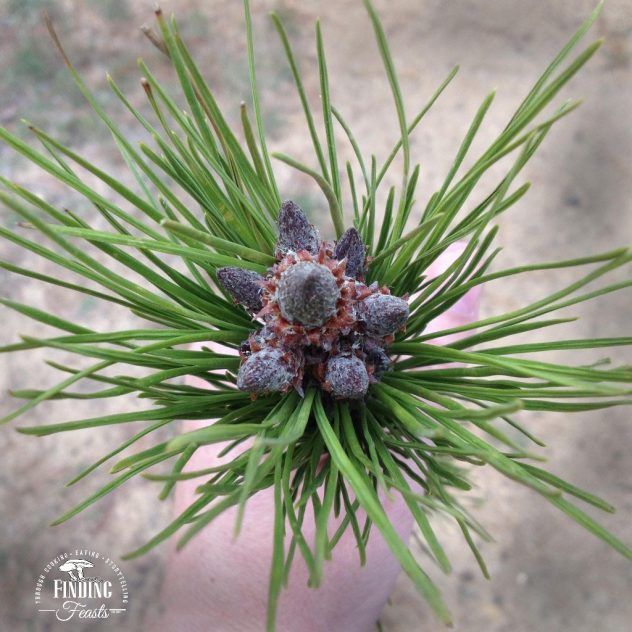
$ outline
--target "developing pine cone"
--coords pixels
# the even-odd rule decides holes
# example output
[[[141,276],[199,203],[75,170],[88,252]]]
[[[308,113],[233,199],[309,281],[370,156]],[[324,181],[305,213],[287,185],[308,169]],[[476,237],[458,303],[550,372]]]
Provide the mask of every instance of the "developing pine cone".
[[[301,394],[308,383],[315,383],[337,399],[360,399],[364,397],[371,382],[378,382],[391,365],[387,349],[397,331],[405,327],[409,312],[407,299],[390,295],[389,288],[365,284],[366,248],[356,228],[349,228],[335,244],[321,241],[317,231],[296,203],[287,200],[280,210],[278,222],[278,239],[275,251],[277,262],[264,277],[250,271],[232,267],[219,269],[217,275],[219,283],[234,300],[244,306],[263,326],[240,345],[242,361],[236,386],[254,396],[294,388]]]

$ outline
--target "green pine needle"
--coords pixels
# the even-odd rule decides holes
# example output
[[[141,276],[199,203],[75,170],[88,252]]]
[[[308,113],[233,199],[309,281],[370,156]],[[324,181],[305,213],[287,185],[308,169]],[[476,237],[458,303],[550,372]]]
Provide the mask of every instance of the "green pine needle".
[[[198,479],[197,498],[182,514],[126,559],[141,555],[177,533],[182,547],[226,508],[237,506],[237,533],[249,498],[264,488],[275,490],[267,630],[274,630],[278,598],[297,554],[304,558],[313,588],[321,584],[326,560],[336,555],[336,545],[348,531],[356,542],[362,564],[373,525],[442,622],[451,617],[434,584],[396,532],[381,504],[382,494],[401,494],[433,559],[447,573],[451,564],[432,526],[431,513],[442,512],[456,521],[484,576],[489,575],[471,534],[490,537],[460,503],[462,492],[470,489],[464,464],[487,465],[531,489],[629,559],[632,551],[568,499],[572,497],[609,513],[611,504],[535,465],[542,457],[521,447],[504,431],[517,430],[537,448],[544,444],[511,416],[518,410],[576,412],[632,404],[632,369],[628,366],[562,364],[537,358],[540,352],[630,346],[632,337],[545,340],[547,329],[574,319],[557,317],[557,311],[632,286],[632,281],[607,282],[609,273],[632,262],[632,253],[625,248],[569,260],[489,271],[497,255],[495,219],[528,193],[529,183],[519,183],[520,173],[554,125],[578,106],[579,100],[562,101],[548,114],[543,111],[599,48],[599,40],[572,58],[571,54],[600,12],[600,3],[543,73],[496,139],[475,160],[470,156],[474,140],[492,104],[494,92],[483,100],[439,189],[420,207],[415,199],[420,168],[412,162],[409,138],[458,72],[454,68],[415,117],[408,118],[385,32],[370,0],[365,2],[395,104],[400,136],[383,164],[363,154],[360,141],[332,102],[321,24],[316,24],[316,48],[325,134],[319,131],[287,33],[278,15],[271,15],[288,62],[315,153],[308,165],[267,149],[259,91],[249,1],[244,1],[253,124],[244,103],[239,106],[242,132],[231,128],[173,21],[156,12],[160,35],[152,40],[171,61],[183,94],[170,96],[143,61],[138,63],[153,120],[142,115],[109,77],[114,94],[148,135],[136,148],[95,99],[67,57],[49,19],[50,33],[80,91],[109,131],[137,185],[134,190],[27,121],[41,151],[6,129],[0,129],[0,140],[92,204],[94,216],[82,218],[46,203],[35,193],[1,177],[0,200],[24,223],[14,232],[0,227],[0,236],[74,274],[75,283],[0,261],[2,269],[124,307],[150,323],[145,329],[97,332],[38,308],[2,298],[2,305],[62,332],[51,338],[25,336],[0,352],[55,349],[96,360],[83,370],[50,362],[65,378],[45,390],[22,389],[12,394],[26,401],[1,421],[10,422],[48,400],[109,398],[132,394],[149,400],[146,409],[17,429],[36,436],[113,424],[140,423],[132,437],[69,480],[71,486],[157,430],[178,419],[208,420],[206,426],[129,454],[111,466],[114,479],[51,524],[63,523],[136,475],[163,484],[158,498],[165,499],[179,480]],[[371,251],[367,281],[390,285],[395,295],[411,295],[407,332],[399,334],[389,351],[398,357],[381,382],[371,386],[365,402],[332,402],[316,389],[251,399],[234,385],[240,359],[234,352],[257,324],[217,286],[216,269],[229,265],[264,273],[274,262],[275,224],[280,202],[271,156],[313,177],[324,194],[338,237],[352,221]],[[473,288],[507,277],[562,268],[578,269],[576,278],[565,287],[533,303],[461,326],[430,333],[425,328]],[[226,442],[230,461],[197,472],[183,469],[200,446]],[[427,269],[451,244],[467,239],[467,248],[442,275],[428,279]],[[384,178],[402,151],[401,185],[387,190],[385,209],[376,208]],[[479,181],[505,156],[512,162],[490,191],[480,191]],[[341,126],[357,163],[340,164],[333,125]],[[512,344],[511,336],[541,329],[540,343]],[[307,507],[314,512],[315,542],[303,535]],[[80,169],[91,173],[110,193],[102,194],[82,180]],[[192,342],[217,342],[226,352],[187,349]],[[437,337],[468,331],[466,337],[447,345],[431,344]],[[185,385],[184,376],[202,377],[213,390]],[[73,384],[88,380],[99,387],[89,393],[72,391]],[[343,518],[333,537],[328,530],[331,516],[340,512]],[[88,223],[101,214],[111,228],[102,231]],[[109,257],[134,275],[116,272],[104,262]],[[344,207],[343,186],[348,185],[353,208]],[[145,375],[125,374],[126,367],[142,367]],[[240,443],[250,437],[255,442],[245,451]]]

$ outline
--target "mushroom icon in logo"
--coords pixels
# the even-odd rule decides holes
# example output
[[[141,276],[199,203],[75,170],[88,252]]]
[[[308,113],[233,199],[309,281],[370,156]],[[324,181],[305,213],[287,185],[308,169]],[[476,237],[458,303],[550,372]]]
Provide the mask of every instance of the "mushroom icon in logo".
[[[95,566],[90,562],[86,560],[80,559],[69,559],[63,564],[59,566],[59,570],[69,573],[72,580],[78,580],[80,581],[84,579],[83,573],[83,569]]]

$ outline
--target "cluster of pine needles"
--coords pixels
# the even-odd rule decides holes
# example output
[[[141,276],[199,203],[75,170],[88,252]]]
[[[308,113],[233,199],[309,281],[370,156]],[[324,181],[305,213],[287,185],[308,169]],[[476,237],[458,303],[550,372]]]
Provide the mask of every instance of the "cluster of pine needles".
[[[381,21],[369,1],[365,2],[391,90],[401,134],[384,163],[366,158],[348,123],[330,101],[327,66],[320,26],[315,26],[324,138],[320,134],[289,39],[279,18],[272,14],[305,116],[314,152],[313,165],[268,152],[259,97],[249,2],[244,1],[252,116],[242,103],[240,131],[231,128],[173,21],[157,12],[157,30],[144,28],[150,40],[169,58],[180,84],[187,109],[173,99],[141,60],[142,84],[153,113],[151,120],[139,112],[109,76],[112,90],[151,141],[133,145],[92,94],[67,57],[49,20],[51,35],[79,89],[109,131],[137,185],[132,190],[42,130],[28,124],[41,149],[0,128],[1,141],[84,198],[112,229],[92,229],[88,217],[54,207],[34,192],[1,177],[0,200],[41,236],[29,240],[28,231],[0,228],[1,236],[73,275],[48,276],[4,261],[0,265],[6,270],[126,308],[149,323],[145,329],[98,332],[32,306],[2,299],[4,305],[63,332],[52,338],[25,337],[2,352],[50,348],[92,358],[96,362],[82,369],[52,363],[67,376],[51,388],[13,392],[26,402],[3,420],[15,420],[46,400],[106,398],[133,394],[155,402],[149,409],[17,429],[36,436],[123,423],[140,424],[141,430],[71,480],[73,484],[174,420],[208,420],[208,425],[128,455],[113,466],[114,479],[53,523],[67,521],[139,473],[164,484],[160,497],[165,499],[179,480],[198,478],[197,498],[185,511],[126,559],[139,556],[178,532],[182,546],[228,507],[243,507],[258,490],[274,488],[273,562],[270,575],[268,629],[273,629],[277,599],[296,554],[304,557],[314,588],[342,536],[351,530],[362,562],[371,531],[377,529],[411,579],[443,622],[451,619],[437,589],[390,522],[380,500],[385,490],[401,495],[413,515],[431,557],[445,572],[451,568],[428,515],[440,511],[456,521],[484,574],[488,574],[474,538],[489,536],[458,500],[470,487],[462,464],[487,465],[528,487],[628,558],[632,551],[585,513],[574,498],[609,512],[610,505],[533,464],[538,458],[510,437],[516,430],[537,447],[541,442],[512,417],[519,409],[571,413],[628,404],[632,370],[599,363],[577,366],[530,359],[539,352],[630,345],[632,338],[556,340],[527,344],[498,343],[516,334],[549,328],[571,319],[556,317],[557,311],[631,286],[632,280],[584,288],[632,260],[627,248],[570,260],[490,271],[496,256],[494,220],[526,195],[529,185],[513,183],[556,122],[577,108],[578,100],[551,105],[563,87],[597,51],[600,41],[570,56],[598,14],[599,6],[541,75],[499,135],[466,171],[461,168],[495,95],[483,100],[442,184],[423,207],[415,199],[420,169],[411,162],[409,137],[458,72],[454,68],[415,116],[408,116]],[[327,401],[322,391],[310,386],[302,398],[295,392],[252,398],[235,387],[239,345],[258,324],[217,285],[216,269],[230,265],[264,274],[274,262],[277,217],[282,200],[273,172],[273,158],[313,177],[323,193],[338,237],[346,224],[356,226],[372,258],[366,277],[411,298],[409,324],[390,347],[394,365],[361,402]],[[521,308],[455,328],[427,333],[425,328],[474,288],[504,277],[588,266],[570,285]],[[199,446],[226,442],[227,463],[198,471],[182,471]],[[426,270],[453,243],[465,240],[468,245],[443,274],[429,278]],[[513,162],[493,188],[481,195],[479,181],[507,155]],[[345,132],[356,162],[340,164],[333,133],[337,124]],[[394,160],[401,172],[401,186],[388,188],[384,208],[375,208]],[[87,171],[113,193],[110,197],[87,185],[78,171]],[[314,543],[303,537],[304,518],[311,505],[315,523]],[[73,393],[72,386],[86,379],[104,387],[89,393]],[[224,355],[207,348],[191,351],[190,344],[210,342],[226,347]],[[137,275],[119,274],[102,261],[108,256]],[[465,334],[452,344],[433,344],[434,339],[455,333]],[[203,379],[211,390],[184,384],[185,375]],[[331,516],[342,516],[338,530],[329,534]],[[147,472],[164,463],[172,463],[167,473]]]

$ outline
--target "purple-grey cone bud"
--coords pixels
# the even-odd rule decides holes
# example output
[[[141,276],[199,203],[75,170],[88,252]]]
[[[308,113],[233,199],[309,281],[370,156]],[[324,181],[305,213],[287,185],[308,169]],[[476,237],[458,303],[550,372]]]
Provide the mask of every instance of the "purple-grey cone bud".
[[[282,274],[277,285],[277,300],[282,316],[288,321],[301,324],[307,327],[319,327],[336,314],[336,304],[340,294],[335,278],[330,269],[322,265],[310,262],[300,262],[287,268]]]
[[[391,335],[401,328],[406,324],[409,314],[409,309],[407,301],[399,297],[380,293],[376,293],[370,295],[359,304],[359,318],[364,321],[367,332],[370,334],[381,337]]]
[[[331,393],[335,398],[342,399],[360,399],[366,394],[369,384],[369,377],[364,363],[356,357],[334,356],[328,361],[325,379],[331,388]]]
[[[356,278],[364,275],[366,254],[366,248],[359,233],[354,227],[347,229],[335,246],[334,255],[336,259],[341,260],[347,256],[347,263],[345,275],[352,278]]]
[[[391,366],[391,361],[388,355],[384,349],[370,338],[366,338],[364,346],[364,351],[366,354],[366,361],[374,367],[374,371],[373,375],[376,380],[380,380],[384,374]]]
[[[244,306],[248,310],[253,313],[259,312],[263,307],[261,299],[263,289],[260,283],[265,279],[254,271],[233,267],[225,267],[217,270],[217,276],[219,281],[222,286],[236,301]]]
[[[297,252],[304,249],[313,255],[319,254],[320,242],[318,232],[310,222],[299,206],[289,200],[284,202],[281,208],[278,219],[278,232],[277,253],[284,255],[290,250]]]
[[[260,394],[282,390],[292,384],[293,372],[288,362],[283,359],[284,354],[281,350],[274,348],[267,348],[250,355],[240,367],[237,380],[237,387],[241,390],[255,394]]]

